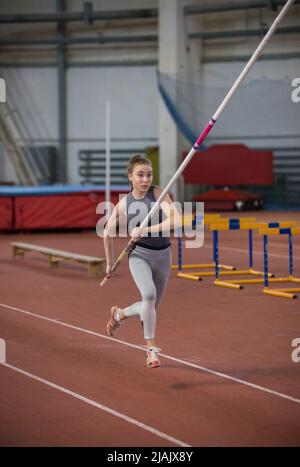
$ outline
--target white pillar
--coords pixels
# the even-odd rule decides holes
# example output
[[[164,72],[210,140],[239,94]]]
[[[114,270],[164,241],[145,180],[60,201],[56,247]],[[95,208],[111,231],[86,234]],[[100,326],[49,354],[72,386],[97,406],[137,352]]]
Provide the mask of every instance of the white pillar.
[[[186,33],[201,30],[201,17],[198,15],[184,16],[184,4],[199,3],[195,0],[159,0],[159,72],[175,74],[181,72],[196,71],[200,72],[201,54],[201,41],[197,40],[188,41]],[[185,149],[189,150],[191,146],[181,134],[169,113],[161,97],[160,96],[159,109],[159,135],[160,157],[160,185],[165,186],[171,178],[180,164],[182,151]],[[181,184],[179,180],[174,186],[172,190],[176,199],[183,201],[180,188]]]

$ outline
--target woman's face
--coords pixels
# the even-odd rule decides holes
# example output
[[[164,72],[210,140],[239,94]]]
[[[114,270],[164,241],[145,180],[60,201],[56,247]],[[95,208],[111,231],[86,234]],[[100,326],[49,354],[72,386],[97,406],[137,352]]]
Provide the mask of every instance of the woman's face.
[[[147,192],[152,183],[153,178],[153,174],[151,165],[147,164],[138,164],[134,166],[132,174],[128,175],[129,180],[132,184],[133,187],[141,192]]]

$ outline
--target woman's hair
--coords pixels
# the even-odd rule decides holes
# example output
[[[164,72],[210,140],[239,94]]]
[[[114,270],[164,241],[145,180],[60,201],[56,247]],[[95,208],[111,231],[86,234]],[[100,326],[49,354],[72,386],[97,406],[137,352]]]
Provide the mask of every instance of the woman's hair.
[[[150,160],[140,154],[133,154],[129,160],[128,163],[128,175],[131,175],[136,165],[148,165],[152,167],[152,164]]]

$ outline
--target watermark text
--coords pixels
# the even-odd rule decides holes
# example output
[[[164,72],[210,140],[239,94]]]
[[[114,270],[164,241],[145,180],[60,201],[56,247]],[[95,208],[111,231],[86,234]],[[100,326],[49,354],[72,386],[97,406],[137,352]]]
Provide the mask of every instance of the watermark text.
[[[294,78],[292,81],[291,86],[295,88],[292,92],[291,97],[293,102],[295,103],[299,103],[300,101],[300,78]]]
[[[6,363],[6,343],[4,339],[0,338],[0,364],[2,363]]]
[[[292,351],[291,357],[293,362],[296,363],[300,363],[300,337],[298,338],[294,338],[292,341],[291,346],[296,348]]]
[[[187,202],[183,203],[175,202],[169,203],[163,200],[158,207],[155,202],[151,203],[151,216],[148,221],[148,225],[143,236],[152,238],[165,237],[184,237],[186,248],[200,248],[204,242],[204,203],[198,202],[197,203]],[[113,238],[118,237],[125,238],[132,233],[133,229],[140,226],[148,214],[148,207],[144,202],[137,200],[133,202],[127,207],[124,201],[124,195],[119,195],[119,202],[116,206],[112,203],[100,202],[96,209],[96,213],[102,215],[96,226],[96,230],[98,237],[102,238],[106,235]],[[157,209],[152,211],[155,204]]]
[[[0,102],[5,103],[6,101],[6,84],[4,79],[2,78],[0,78]]]

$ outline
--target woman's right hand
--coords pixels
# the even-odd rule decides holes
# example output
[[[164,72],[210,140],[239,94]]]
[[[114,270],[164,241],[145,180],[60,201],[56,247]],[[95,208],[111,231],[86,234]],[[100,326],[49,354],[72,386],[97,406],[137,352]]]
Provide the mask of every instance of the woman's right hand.
[[[145,233],[145,229],[141,229],[140,227],[136,227],[132,230],[131,237],[134,242],[137,242]]]
[[[111,273],[112,264],[107,263],[106,266],[106,274],[108,277],[106,278],[111,278],[113,275],[112,271]]]

